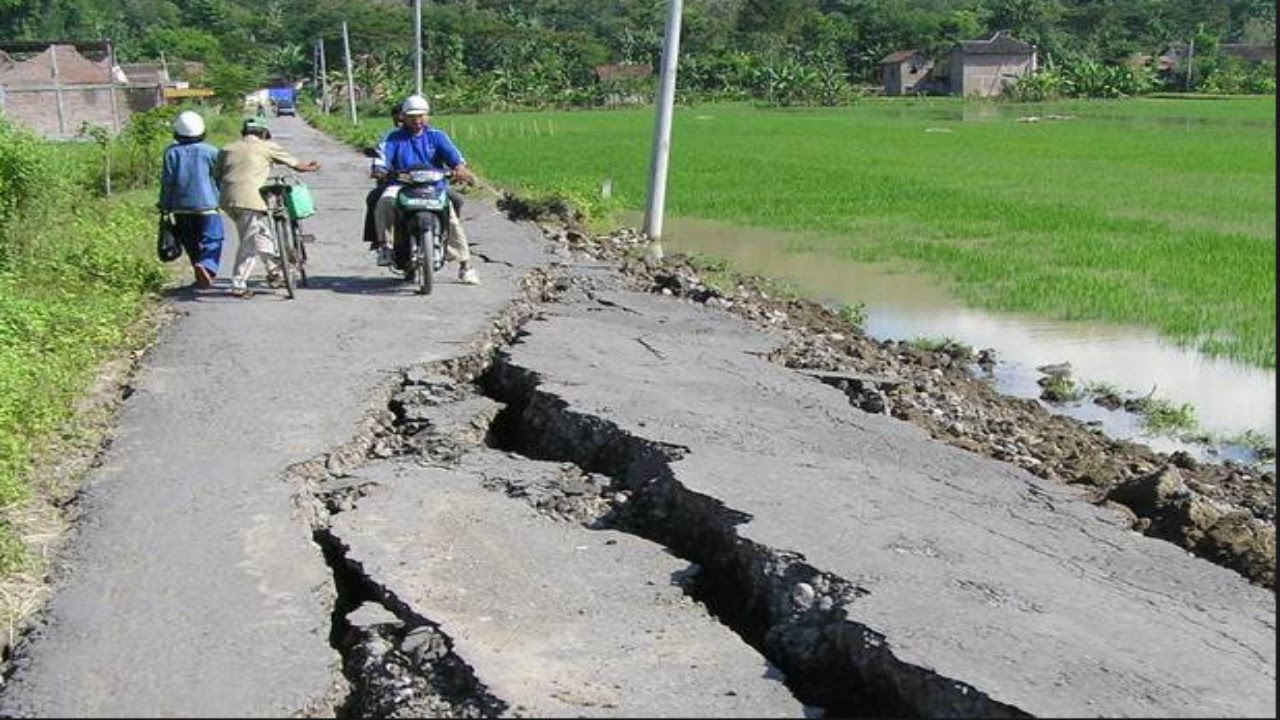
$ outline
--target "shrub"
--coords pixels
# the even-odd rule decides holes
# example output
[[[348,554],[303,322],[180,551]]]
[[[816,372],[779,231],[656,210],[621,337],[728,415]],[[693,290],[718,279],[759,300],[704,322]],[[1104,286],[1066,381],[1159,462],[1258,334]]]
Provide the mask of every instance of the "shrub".
[[[42,155],[38,139],[31,133],[11,124],[0,115],[0,273],[8,268],[29,242],[28,236],[21,229],[33,223],[19,223],[18,208],[23,208],[27,220],[31,221],[32,209],[40,205],[37,198],[47,190],[49,181],[46,158]]]

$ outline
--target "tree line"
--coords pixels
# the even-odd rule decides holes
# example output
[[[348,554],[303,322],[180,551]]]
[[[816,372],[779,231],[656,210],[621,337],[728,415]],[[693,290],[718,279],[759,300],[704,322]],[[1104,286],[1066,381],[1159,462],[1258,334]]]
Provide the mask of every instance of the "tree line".
[[[680,92],[685,100],[754,99],[785,104],[840,104],[879,85],[879,60],[896,50],[917,49],[945,64],[948,51],[960,41],[984,39],[1000,29],[1036,46],[1045,72],[1021,91],[1024,100],[1067,95],[1115,97],[1159,90],[1274,93],[1275,62],[1247,63],[1221,51],[1224,44],[1275,45],[1275,5],[1267,0],[684,0]],[[187,78],[214,88],[229,101],[267,82],[315,79],[321,39],[330,87],[345,94],[341,25],[347,22],[354,64],[354,85],[362,105],[382,106],[413,88],[412,2],[397,0],[0,0],[0,37],[12,39],[111,39],[121,61],[150,61],[163,56],[172,69],[194,60]],[[423,0],[424,74],[432,95],[454,111],[596,106],[631,97],[651,97],[653,78],[600,80],[594,68],[619,63],[659,66],[668,0]],[[1171,48],[1195,45],[1194,73],[1161,73],[1153,60]]]

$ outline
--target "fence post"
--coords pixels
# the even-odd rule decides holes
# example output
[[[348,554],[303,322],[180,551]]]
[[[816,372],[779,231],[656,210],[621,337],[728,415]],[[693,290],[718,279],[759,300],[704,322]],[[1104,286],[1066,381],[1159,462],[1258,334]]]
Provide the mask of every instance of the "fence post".
[[[321,91],[321,103],[323,114],[328,115],[330,111],[330,106],[327,82],[327,73],[325,52],[324,39],[320,37],[318,41]]]
[[[113,129],[113,135],[118,135],[121,129],[117,99],[116,68],[116,62],[114,52],[114,45],[108,45],[109,71],[108,69],[109,78],[111,106]],[[109,170],[108,172],[108,185],[107,194],[110,195],[109,176]],[[161,89],[161,96],[163,99],[163,89]]]
[[[56,45],[50,44],[50,54],[54,87],[58,116],[58,133],[62,136],[66,136],[64,102],[56,53]]]

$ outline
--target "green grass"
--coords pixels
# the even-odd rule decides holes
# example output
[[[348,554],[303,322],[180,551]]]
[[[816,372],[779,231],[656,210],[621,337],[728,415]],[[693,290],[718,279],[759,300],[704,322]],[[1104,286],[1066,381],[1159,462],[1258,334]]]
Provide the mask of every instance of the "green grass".
[[[1012,105],[937,98],[871,101],[840,109],[760,109],[738,105],[682,107],[675,114],[666,207],[668,216],[706,219],[837,238],[834,242],[797,243],[797,251],[823,252],[862,261],[893,261],[947,278],[959,296],[974,306],[1068,320],[1105,321],[1151,327],[1177,343],[1263,367],[1275,367],[1275,98],[1224,100],[1160,99]],[[654,112],[641,110],[437,117],[434,122],[449,132],[484,178],[530,195],[557,189],[570,196],[598,197],[601,184],[611,179],[615,206],[636,211],[645,207]],[[387,126],[380,120],[358,129],[373,137]]]
[[[1177,403],[1161,398],[1149,398],[1142,401],[1140,410],[1143,414],[1144,425],[1148,432],[1165,435],[1190,434],[1197,430],[1199,426],[1194,407],[1186,403]]]
[[[102,198],[104,146],[93,143],[47,143],[7,126],[0,127],[0,183],[16,194],[22,213],[0,215],[0,574],[5,576],[30,564],[20,528],[14,519],[28,502],[51,502],[33,491],[30,474],[34,463],[65,439],[78,402],[99,374],[103,363],[148,340],[131,330],[175,267],[162,265],[155,257],[155,181],[165,137],[144,138],[133,146],[126,141],[110,146],[120,160],[113,168],[115,190],[110,198]],[[167,130],[167,120],[152,118],[162,132]],[[141,187],[126,190],[130,174]]]

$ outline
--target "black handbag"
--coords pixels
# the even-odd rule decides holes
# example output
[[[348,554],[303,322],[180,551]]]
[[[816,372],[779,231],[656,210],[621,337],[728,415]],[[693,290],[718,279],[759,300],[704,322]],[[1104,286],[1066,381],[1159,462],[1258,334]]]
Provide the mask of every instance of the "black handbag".
[[[163,262],[171,262],[182,255],[182,248],[176,237],[176,228],[170,214],[160,213],[157,237],[157,257]]]

